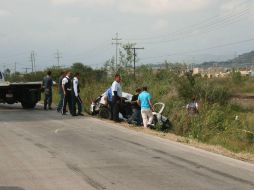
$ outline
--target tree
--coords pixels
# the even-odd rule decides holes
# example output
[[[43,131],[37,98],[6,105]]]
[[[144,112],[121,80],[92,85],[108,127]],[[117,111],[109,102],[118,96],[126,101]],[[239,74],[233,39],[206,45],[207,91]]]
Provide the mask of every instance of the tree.
[[[8,68],[4,70],[4,73],[5,77],[10,76],[11,72],[9,68]]]
[[[134,53],[132,49],[130,48],[132,48],[137,44],[133,43],[128,43],[123,45],[122,44],[122,49],[120,51],[120,66],[125,68],[132,67],[132,66],[134,59]]]
[[[80,74],[84,74],[91,73],[93,69],[91,67],[87,66],[82,63],[74,63],[71,67],[72,72],[74,73],[79,72]]]
[[[93,81],[101,81],[105,79],[107,75],[105,71],[103,70],[95,70],[93,69],[89,66],[87,66],[82,63],[74,63],[71,67],[72,72],[75,73],[80,73],[81,80],[81,84],[89,83]]]
[[[114,74],[117,73],[118,69],[119,68],[115,66],[115,57],[113,56],[112,58],[106,61],[104,65],[104,69],[110,74]]]

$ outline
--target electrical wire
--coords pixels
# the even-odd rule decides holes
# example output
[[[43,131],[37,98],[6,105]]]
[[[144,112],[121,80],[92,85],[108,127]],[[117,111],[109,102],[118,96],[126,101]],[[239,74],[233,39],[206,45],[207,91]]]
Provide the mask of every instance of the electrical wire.
[[[194,53],[201,52],[208,50],[220,48],[231,46],[237,45],[240,44],[249,43],[253,41],[254,41],[254,38],[249,38],[251,39],[247,39],[240,41],[224,44],[214,46],[205,48],[202,48],[194,50],[181,52],[177,53],[173,53],[171,54],[158,56],[142,58],[142,60],[156,59],[158,58],[169,57],[177,55],[185,55]]]
[[[202,22],[199,22],[189,26],[183,28],[175,31],[169,34],[164,35],[160,36],[143,38],[137,39],[125,39],[128,41],[151,41],[161,39],[165,39],[165,37],[173,36],[177,36],[187,33],[185,32],[189,33],[190,30],[197,30],[201,28],[211,27],[211,26],[220,24],[226,21],[244,13],[250,9],[250,7],[242,9],[239,12],[235,13],[236,5],[235,8],[232,10],[227,12],[231,13],[230,14],[226,14],[226,16],[220,20],[221,19],[221,15],[217,15],[201,21]],[[247,0],[237,5],[237,8],[251,1],[249,0]]]

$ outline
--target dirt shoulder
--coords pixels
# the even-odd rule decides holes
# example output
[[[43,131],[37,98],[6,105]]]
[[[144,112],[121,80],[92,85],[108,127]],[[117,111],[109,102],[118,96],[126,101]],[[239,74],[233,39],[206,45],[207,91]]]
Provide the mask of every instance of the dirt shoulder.
[[[221,146],[216,146],[203,143],[197,141],[197,140],[179,136],[176,135],[171,133],[165,133],[156,131],[149,129],[145,129],[141,127],[137,127],[126,123],[122,123],[115,125],[111,125],[114,126],[120,126],[137,132],[144,133],[155,136],[172,141],[178,142],[187,145],[204,150],[218,154],[232,158],[247,162],[254,164],[254,154],[248,153],[235,153],[226,149]],[[98,118],[99,119],[105,121],[103,122],[112,123],[116,124],[114,122]]]

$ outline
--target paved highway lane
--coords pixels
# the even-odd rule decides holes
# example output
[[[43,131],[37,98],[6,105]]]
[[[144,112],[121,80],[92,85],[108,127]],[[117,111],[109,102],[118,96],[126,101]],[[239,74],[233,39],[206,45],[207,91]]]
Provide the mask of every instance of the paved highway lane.
[[[32,110],[23,110],[16,106],[8,106],[0,105],[0,190],[97,190],[105,189],[120,190],[197,190],[201,189],[212,190],[218,189],[223,190],[246,190],[254,190],[254,165],[236,160],[156,137],[122,128],[113,124],[87,117],[79,117],[73,118],[69,116],[63,117],[54,111]]]

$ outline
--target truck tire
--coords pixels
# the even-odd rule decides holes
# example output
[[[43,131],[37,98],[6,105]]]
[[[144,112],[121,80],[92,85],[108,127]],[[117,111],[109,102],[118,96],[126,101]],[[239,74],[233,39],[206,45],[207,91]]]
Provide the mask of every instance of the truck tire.
[[[111,119],[111,113],[109,109],[105,107],[101,107],[103,108],[100,108],[99,112],[99,116],[104,119]]]
[[[21,104],[24,110],[25,109],[31,109],[35,108],[36,104],[37,103],[25,102],[21,102]]]

